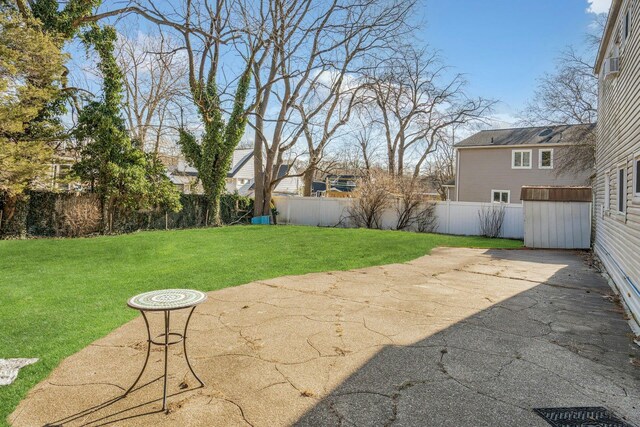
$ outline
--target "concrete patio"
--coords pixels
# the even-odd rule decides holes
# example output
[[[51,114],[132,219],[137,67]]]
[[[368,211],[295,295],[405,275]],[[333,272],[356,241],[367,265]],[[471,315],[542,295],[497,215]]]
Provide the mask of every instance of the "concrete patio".
[[[603,278],[588,266],[580,253],[556,251],[441,249],[412,262],[344,272],[322,273],[272,279],[210,293],[206,303],[198,307],[191,321],[189,351],[195,369],[207,386],[197,389],[177,345],[169,359],[170,382],[169,413],[159,413],[163,352],[159,347],[151,353],[150,368],[137,389],[124,399],[118,398],[136,377],[145,356],[145,328],[140,317],[65,360],[47,379],[34,388],[9,419],[13,426],[67,425],[204,426],[358,425],[451,426],[548,426],[531,408],[579,406],[605,406],[629,423],[640,424],[640,355],[622,311]],[[159,331],[160,314],[154,328]]]

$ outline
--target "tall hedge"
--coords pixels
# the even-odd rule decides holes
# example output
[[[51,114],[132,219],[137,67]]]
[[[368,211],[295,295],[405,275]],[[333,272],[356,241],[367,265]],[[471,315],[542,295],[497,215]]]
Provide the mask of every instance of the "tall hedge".
[[[99,233],[100,229],[96,215],[100,215],[99,200],[95,194],[84,193],[80,194],[39,191],[30,191],[23,203],[18,206],[12,220],[2,222],[0,230],[0,237],[9,238],[17,238],[29,236],[38,237],[70,237],[85,236]],[[127,211],[115,211],[113,220],[112,233],[125,233],[141,230],[153,230],[204,227],[209,214],[207,201],[203,195],[181,194],[180,199],[182,210],[175,212],[161,210]],[[223,224],[229,225],[250,223],[253,210],[253,202],[250,198],[232,194],[225,194],[221,201],[221,215]],[[0,207],[4,198],[0,194]]]

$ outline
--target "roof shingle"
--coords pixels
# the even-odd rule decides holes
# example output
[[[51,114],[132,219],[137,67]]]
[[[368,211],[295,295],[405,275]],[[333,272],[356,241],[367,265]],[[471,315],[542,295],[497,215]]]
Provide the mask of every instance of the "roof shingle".
[[[472,147],[484,147],[517,145],[556,144],[583,144],[589,142],[593,137],[596,124],[580,124],[578,125],[568,125],[533,127],[487,130],[479,132],[454,145],[459,148]]]

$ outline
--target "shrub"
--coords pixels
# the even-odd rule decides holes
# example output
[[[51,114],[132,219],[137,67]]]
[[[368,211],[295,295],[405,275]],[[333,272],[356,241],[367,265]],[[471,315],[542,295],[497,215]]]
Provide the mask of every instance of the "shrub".
[[[43,191],[31,191],[18,203],[10,221],[0,221],[0,236],[23,238],[28,235],[37,236],[79,237],[101,232],[102,212],[98,195],[94,193],[59,193]],[[171,207],[140,210],[122,208],[109,212],[109,221],[112,233],[123,233],[146,229],[167,229],[200,227],[206,224],[208,203],[204,195],[181,194],[179,202],[182,206],[181,210],[174,212]],[[253,210],[253,199],[235,194],[225,194],[221,200],[221,214],[223,223],[228,225],[250,223]],[[0,212],[2,212],[4,200],[0,193]]]
[[[81,195],[83,196],[73,194],[68,197],[59,197],[55,203],[55,211],[60,213],[58,221],[56,221],[56,235],[60,236],[77,237],[97,233],[100,231],[101,217],[101,212],[97,195],[93,194]]]
[[[416,228],[418,232],[427,233],[433,232],[437,229],[436,203],[430,201],[423,204],[421,209],[418,213],[416,217]]]
[[[420,184],[418,179],[407,177],[399,177],[394,180],[394,190],[396,198],[396,208],[397,220],[396,229],[401,230],[414,227],[418,232],[430,232],[434,230],[437,224],[437,219],[435,216],[435,203],[431,202],[425,198],[424,189]]]
[[[354,202],[348,209],[348,218],[357,227],[364,227],[372,229],[379,229],[382,225],[381,219],[384,212],[387,208],[391,207],[393,199],[392,193],[393,187],[393,180],[389,175],[383,172],[378,172],[372,171],[368,176],[360,181],[353,193]]]
[[[500,237],[505,216],[505,207],[502,205],[494,205],[496,206],[484,207],[478,212],[480,223],[481,236],[492,238]]]

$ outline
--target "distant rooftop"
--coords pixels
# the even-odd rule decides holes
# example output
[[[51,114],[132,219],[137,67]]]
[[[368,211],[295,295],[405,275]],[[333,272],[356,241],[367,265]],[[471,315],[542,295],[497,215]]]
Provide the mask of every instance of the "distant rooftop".
[[[481,147],[521,145],[551,144],[577,144],[586,143],[593,135],[596,124],[580,124],[576,125],[546,126],[488,130],[479,132],[463,140],[454,146],[459,148],[470,147]]]

